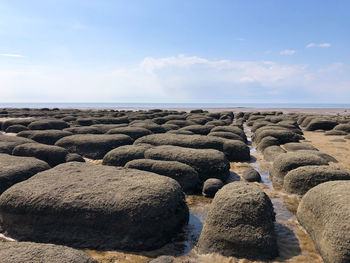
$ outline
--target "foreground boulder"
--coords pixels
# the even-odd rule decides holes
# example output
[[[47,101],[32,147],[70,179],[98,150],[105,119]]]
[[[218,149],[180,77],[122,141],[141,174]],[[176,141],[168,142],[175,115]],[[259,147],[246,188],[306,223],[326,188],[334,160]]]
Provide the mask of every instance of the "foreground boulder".
[[[176,161],[184,163],[189,165],[196,170],[201,181],[204,181],[209,178],[217,178],[225,182],[228,177],[230,165],[228,161],[223,153],[219,151],[211,149],[196,149],[174,146],[167,145],[165,146],[159,146],[151,148],[145,151],[144,155],[146,159],[164,160],[171,161]]]
[[[26,143],[28,144],[23,144],[16,146],[13,150],[12,154],[16,156],[21,156],[34,157],[38,159],[42,160],[49,164],[52,167],[62,163],[66,162],[66,156],[69,152],[67,150],[61,147],[43,144],[37,143]]]
[[[25,262],[56,263],[60,263],[64,261],[66,263],[97,263],[97,261],[93,259],[87,254],[81,251],[64,246],[26,242],[0,242],[0,257],[2,263],[21,263]]]
[[[181,187],[175,180],[149,172],[118,167],[98,166],[93,164],[74,162],[69,162],[38,174],[28,180],[13,186],[0,196],[0,212],[2,229],[11,237],[20,240],[60,244],[82,248],[140,250],[148,250],[158,248],[167,243],[175,233],[179,231],[188,221],[188,210]]]
[[[167,176],[174,179],[180,184],[183,189],[185,193],[194,193],[197,189],[199,185],[199,180],[198,173],[190,166],[186,164],[175,161],[167,161],[147,159],[137,159],[126,163],[125,167],[137,169],[152,172],[160,175]]]
[[[81,134],[79,135],[74,135],[65,137],[57,141],[55,145],[65,148],[70,152],[79,154],[85,157],[93,159],[102,159],[106,153],[113,149],[123,145],[132,144],[133,140],[129,136],[121,134],[110,134],[106,135],[94,134]]]
[[[333,181],[329,182],[323,183],[309,190],[303,197],[299,205],[297,212],[297,217],[299,222],[310,235],[315,245],[316,250],[320,253],[325,263],[346,263],[350,262],[350,181]]]
[[[328,165],[328,161],[325,159],[317,155],[312,153],[312,150],[307,153],[296,151],[298,152],[293,152],[281,154],[277,156],[273,163],[272,170],[271,168],[270,174],[274,182],[278,183],[283,185],[284,178],[287,173],[292,170],[302,166],[313,165]]]
[[[288,172],[284,179],[283,188],[288,192],[303,195],[310,189],[314,187],[319,184],[329,181],[342,180],[350,180],[350,173],[348,170],[336,167],[329,166],[303,166],[295,169]]]
[[[274,226],[275,216],[272,204],[269,198],[259,187],[241,182],[234,182],[226,185],[216,193],[199,239],[198,246],[199,253],[203,254],[210,253],[218,253],[227,256],[242,257],[252,259],[272,259],[277,256],[278,252]]]
[[[306,127],[307,132],[308,131],[323,130],[331,130],[338,124],[337,122],[332,120],[315,118],[316,119],[311,120]]]
[[[45,162],[32,157],[21,157],[13,156],[6,154],[0,154],[0,194],[13,185],[29,178],[37,173],[45,170],[51,167]]]

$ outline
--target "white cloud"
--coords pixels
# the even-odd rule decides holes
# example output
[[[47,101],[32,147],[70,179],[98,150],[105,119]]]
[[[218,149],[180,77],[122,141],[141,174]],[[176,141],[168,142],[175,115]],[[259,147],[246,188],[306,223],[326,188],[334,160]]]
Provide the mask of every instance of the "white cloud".
[[[322,43],[318,45],[319,47],[328,48],[332,45],[329,43]]]
[[[25,56],[18,54],[0,54],[0,56],[9,57],[22,58],[26,57]]]
[[[318,44],[311,42],[313,43],[309,43],[306,47],[307,48],[316,47],[327,48],[331,47],[331,44],[329,43],[322,43]]]
[[[311,66],[300,64],[283,64],[272,61],[255,61],[211,60],[201,57],[181,55],[177,56],[159,58],[147,57],[138,63],[127,67],[122,67],[102,72],[91,70],[32,66],[28,68],[7,69],[6,65],[0,66],[1,101],[70,102],[92,102],[96,101],[107,102],[206,102],[250,102],[254,101],[267,102],[286,102],[312,100],[325,99],[350,100],[350,94],[346,90],[350,81],[350,68],[343,64],[337,63],[319,68],[311,68]]]
[[[297,52],[294,50],[290,50],[286,49],[288,50],[283,50],[279,53],[282,55],[293,55]]]

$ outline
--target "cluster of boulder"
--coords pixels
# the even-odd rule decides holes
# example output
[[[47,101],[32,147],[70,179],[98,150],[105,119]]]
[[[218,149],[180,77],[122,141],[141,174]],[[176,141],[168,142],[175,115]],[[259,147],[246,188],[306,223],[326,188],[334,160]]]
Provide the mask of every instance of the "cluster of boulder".
[[[337,262],[341,263],[350,262],[350,191],[350,171],[328,164],[336,161],[333,157],[321,152],[309,143],[301,142],[303,133],[301,126],[307,131],[326,131],[325,135],[345,135],[350,132],[349,119],[345,117],[335,116],[316,116],[292,114],[280,115],[281,120],[271,119],[268,115],[257,119],[259,115],[248,118],[247,125],[251,126],[253,140],[258,150],[262,152],[266,161],[273,161],[270,176],[274,182],[283,186],[284,191],[302,196],[297,212],[297,217],[299,222],[311,236],[317,250],[325,262]]]
[[[197,244],[197,251],[202,254],[213,253],[255,260],[270,260],[279,255],[274,225],[275,215],[271,201],[261,188],[248,182],[261,182],[260,174],[254,169],[248,169],[242,173],[242,182],[230,182],[230,162],[250,161],[250,152],[246,135],[243,128],[244,122],[251,129],[253,142],[266,160],[272,161],[271,176],[274,182],[282,185],[286,192],[304,195],[298,209],[297,217],[302,226],[308,231],[325,262],[349,262],[350,248],[350,216],[349,206],[350,172],[328,164],[337,161],[308,143],[299,141],[304,140],[302,126],[306,130],[320,130],[349,132],[347,118],[338,116],[318,116],[277,112],[223,112],[211,113],[201,110],[186,112],[161,110],[135,111],[56,109],[0,109],[0,117],[10,118],[0,122],[0,127],[3,132],[0,136],[0,226],[4,233],[21,242],[0,243],[0,258],[7,258],[8,262],[37,261],[60,262],[57,254],[65,254],[68,262],[96,262],[86,254],[72,248],[86,248],[106,250],[140,251],[157,249],[168,243],[188,223],[189,213],[184,194],[201,194],[213,200]],[[173,262],[172,256],[154,259],[154,262]],[[86,159],[102,160],[102,165],[93,164]]]

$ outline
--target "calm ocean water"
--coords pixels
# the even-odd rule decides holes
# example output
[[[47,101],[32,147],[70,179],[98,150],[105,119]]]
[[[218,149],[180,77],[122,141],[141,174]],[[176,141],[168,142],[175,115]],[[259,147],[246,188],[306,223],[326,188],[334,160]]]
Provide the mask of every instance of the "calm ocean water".
[[[0,108],[21,108],[25,107],[30,108],[45,108],[43,107],[52,108],[112,108],[135,109],[172,108],[233,108],[242,107],[265,108],[350,108],[350,104],[323,104],[301,103],[93,103],[95,102],[87,103],[20,103],[0,103]]]

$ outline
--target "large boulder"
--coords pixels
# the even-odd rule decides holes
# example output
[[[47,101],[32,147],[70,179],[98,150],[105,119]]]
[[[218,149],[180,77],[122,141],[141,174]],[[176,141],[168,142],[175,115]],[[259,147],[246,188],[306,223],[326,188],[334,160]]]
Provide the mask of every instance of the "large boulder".
[[[207,135],[210,136],[214,136],[223,138],[233,140],[239,140],[243,142],[245,142],[245,140],[240,136],[236,134],[231,132],[217,131],[215,132],[211,132]]]
[[[64,131],[67,131],[73,134],[101,134],[105,133],[98,128],[99,127],[91,126],[78,126],[76,127],[72,127],[64,129]]]
[[[45,170],[51,167],[45,162],[32,157],[21,157],[13,156],[6,154],[0,154],[0,194],[13,185],[29,178],[37,173]]]
[[[344,124],[340,124],[336,125],[333,129],[336,131],[342,131],[348,133],[350,133],[350,124],[348,123]]]
[[[270,174],[274,182],[278,183],[283,185],[284,178],[287,173],[292,170],[302,166],[313,165],[328,165],[328,161],[325,159],[317,155],[312,153],[312,150],[308,153],[298,151],[296,152],[292,152],[281,154],[277,156],[273,163],[272,169],[270,170]]]
[[[145,158],[144,154],[146,150],[147,150],[154,146],[144,144],[140,144],[138,145],[129,145],[121,146],[108,152],[104,157],[103,159],[103,163],[104,165],[117,166],[123,166],[130,161],[137,159],[143,159]]]
[[[234,133],[238,135],[245,141],[246,141],[246,136],[243,130],[240,128],[236,126],[232,126],[232,125],[230,126],[217,126],[212,129],[211,128],[211,132],[229,132]]]
[[[217,192],[213,200],[201,234],[198,243],[198,247],[199,253],[218,253],[227,256],[241,257],[252,259],[272,259],[277,256],[278,251],[274,226],[275,216],[272,203],[269,198],[259,187],[242,182],[234,182],[226,185]]]
[[[96,134],[82,134],[80,135],[74,135],[65,137],[57,141],[55,145],[65,148],[70,152],[79,154],[85,157],[93,159],[102,159],[106,153],[117,147],[124,145],[132,144],[133,140],[129,136],[122,134],[102,134],[104,135]]]
[[[61,262],[70,263],[97,263],[97,261],[92,258],[87,254],[81,251],[71,248],[64,246],[50,244],[46,244],[27,242],[0,242],[0,257],[2,263],[63,263]]]
[[[181,147],[177,146],[166,145],[164,146],[159,146],[151,148],[145,151],[144,155],[146,159],[151,159],[172,161],[176,161],[184,163],[189,165],[195,169],[198,173],[200,180],[204,181],[209,178],[216,178],[220,179],[225,182],[229,175],[230,163],[222,152],[212,149],[197,149]]]
[[[311,120],[306,127],[306,131],[325,130],[331,130],[338,124],[337,122],[333,120],[316,118],[312,120]]]
[[[322,257],[325,263],[346,263],[350,262],[350,181],[331,181],[329,182],[323,183],[309,190],[303,197],[298,207],[297,214],[298,221],[302,225],[312,238],[316,249]]]
[[[258,129],[254,135],[254,141],[258,144],[260,143],[262,139],[268,136],[272,136],[278,140],[280,144],[282,144],[290,142],[300,142],[298,141],[304,139],[301,135],[293,131],[283,128],[273,127],[267,128],[263,127],[263,128]]]
[[[87,163],[69,162],[46,171],[39,173],[28,180],[13,186],[0,196],[0,214],[2,228],[7,235],[18,240],[60,244],[81,248],[137,250],[148,250],[158,248],[165,244],[187,223],[189,214],[182,189],[176,181],[167,177],[144,171],[119,167],[99,166]]]
[[[296,194],[303,195],[310,189],[320,184],[328,181],[343,180],[350,180],[350,173],[348,170],[336,167],[328,166],[317,166],[311,165],[313,166],[305,166],[299,167],[288,172],[284,178],[284,182],[283,187],[287,192]]]
[[[40,143],[46,144],[53,145],[60,139],[64,137],[72,135],[72,133],[67,131],[57,130],[31,130],[29,131],[23,131],[17,134],[17,136],[22,137],[28,138]]]
[[[66,162],[66,156],[69,152],[67,150],[61,147],[43,144],[37,143],[26,143],[28,144],[23,144],[16,146],[13,150],[12,154],[16,156],[21,156],[34,157],[38,159],[42,160],[49,164],[52,167],[62,163]]]
[[[279,146],[280,144],[279,140],[274,137],[270,136],[266,136],[257,144],[256,148],[260,151],[264,152],[265,149],[272,146]]]
[[[261,177],[259,172],[253,168],[249,168],[251,169],[245,169],[247,170],[243,171],[242,176],[243,179],[248,182],[259,182],[261,181]]]
[[[33,123],[33,119],[26,119],[14,118],[16,119],[11,119],[3,121],[3,122],[1,126],[2,130],[4,130],[4,131],[9,127],[13,125],[19,125],[28,126],[32,121]]]
[[[231,161],[245,161],[250,160],[250,153],[249,148],[246,144],[241,141],[235,140],[231,140],[220,138],[213,136],[191,135],[171,134],[168,133],[164,134],[156,134],[145,136],[136,140],[135,143],[136,144],[144,143],[158,146],[163,145],[171,145],[191,148],[200,149],[215,149],[224,152],[227,157]]]
[[[126,163],[125,167],[137,169],[151,172],[172,178],[178,182],[186,193],[194,193],[198,188],[199,184],[199,180],[198,173],[190,166],[186,164],[175,161],[169,161],[146,159],[136,159]]]

